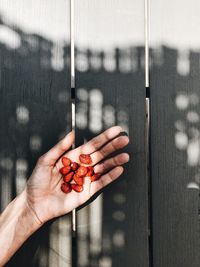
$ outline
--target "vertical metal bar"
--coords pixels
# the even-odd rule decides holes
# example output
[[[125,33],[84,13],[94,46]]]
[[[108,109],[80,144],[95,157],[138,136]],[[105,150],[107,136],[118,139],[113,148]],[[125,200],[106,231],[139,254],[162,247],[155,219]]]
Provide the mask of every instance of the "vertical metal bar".
[[[150,0],[144,0],[145,12],[144,10],[145,30],[145,76],[146,98],[146,152],[147,166],[148,188],[148,195],[149,215],[148,213],[149,221],[149,266],[152,267],[153,265],[153,244],[152,229],[153,225],[152,220],[152,185],[151,154],[151,103],[150,82],[150,77],[149,72],[150,74],[149,53],[149,41],[150,19]]]
[[[145,86],[148,87],[149,87],[149,0],[144,0],[145,2]]]
[[[74,35],[74,0],[70,0],[70,40],[71,66],[71,103],[72,125],[72,129],[75,133],[75,58],[75,54]],[[76,230],[76,212],[75,208],[72,212],[72,231],[75,232]],[[75,148],[75,142],[72,147],[73,148]]]
[[[74,5],[74,1],[76,0],[70,0],[70,54],[71,62],[70,66],[71,78],[71,115],[72,123],[71,127],[75,134],[75,127],[76,123],[75,116],[75,49],[74,30],[75,22]],[[72,251],[71,249],[72,255],[72,266],[75,267],[77,266],[77,217],[76,210],[75,208],[72,212],[72,222],[71,220],[72,228]],[[72,146],[72,148],[75,148],[75,142]]]
[[[74,4],[74,0],[70,0],[70,39],[71,51],[70,49],[71,55],[71,88],[75,88],[75,49],[74,32]],[[71,125],[75,127],[75,125],[73,125],[73,120]],[[74,118],[74,123],[75,121],[75,116]]]

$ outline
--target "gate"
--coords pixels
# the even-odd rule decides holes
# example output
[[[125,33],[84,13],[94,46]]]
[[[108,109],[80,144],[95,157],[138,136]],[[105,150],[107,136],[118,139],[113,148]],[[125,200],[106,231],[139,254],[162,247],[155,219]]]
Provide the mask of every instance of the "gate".
[[[151,1],[127,0],[122,1],[102,0],[71,0],[74,4],[74,17],[75,67],[76,145],[81,144],[113,125],[121,125],[129,135],[130,143],[127,149],[131,160],[126,166],[123,176],[116,182],[107,188],[89,205],[77,211],[77,234],[72,247],[71,214],[67,215],[48,223],[30,238],[25,243],[6,266],[61,267],[69,266],[91,267],[198,267],[200,263],[199,185],[200,181],[199,167],[200,157],[199,106],[200,96],[200,46],[198,30],[199,15],[197,11],[200,5],[198,0],[165,2],[158,0]],[[70,55],[72,40],[70,36],[70,0],[32,1],[19,0],[15,1],[0,0],[0,131],[0,205],[1,211],[20,192],[33,169],[38,157],[54,145],[71,127],[71,59]]]

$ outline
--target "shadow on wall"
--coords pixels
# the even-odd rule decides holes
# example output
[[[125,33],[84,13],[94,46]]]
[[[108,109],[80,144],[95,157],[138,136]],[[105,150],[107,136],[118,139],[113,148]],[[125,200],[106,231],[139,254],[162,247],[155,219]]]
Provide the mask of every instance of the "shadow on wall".
[[[0,120],[1,124],[0,137],[0,188],[1,210],[21,191],[35,164],[38,157],[49,149],[62,136],[70,129],[71,122],[70,103],[70,47],[64,43],[53,43],[36,34],[27,34],[15,26],[6,24],[0,19]],[[125,86],[124,90],[134,90],[134,82],[144,77],[144,47],[130,47],[123,50],[105,51],[101,52],[77,49],[76,53],[77,83],[77,103],[76,107],[77,129],[77,145],[89,139],[103,130],[118,123],[128,132],[131,119],[126,101],[116,89],[116,79],[120,80]],[[164,47],[151,50],[152,62],[152,69],[157,70],[160,76],[165,75],[165,70],[167,66],[169,71],[177,75],[181,91],[173,92],[175,116],[171,122],[174,136],[174,140],[170,145],[184,154],[185,164],[190,166],[190,180],[187,187],[195,186],[199,188],[200,179],[199,170],[200,147],[199,118],[199,80],[194,79],[193,73],[199,71],[199,54],[190,53],[186,56],[178,56],[178,51]],[[118,259],[123,258],[127,232],[125,223],[126,215],[125,207],[126,197],[124,180],[117,184],[111,200],[107,193],[96,201],[94,205],[87,208],[81,216],[82,223],[88,226],[80,231],[80,242],[83,250],[86,245],[90,248],[80,258],[79,267],[116,267]],[[10,262],[7,266],[50,266],[49,257],[49,247],[51,250],[51,244],[49,240],[49,225],[47,225],[27,241],[22,248]],[[99,220],[93,228],[90,221],[94,211]],[[189,91],[190,83],[196,83],[192,87],[195,91]],[[168,60],[173,56],[173,61]]]

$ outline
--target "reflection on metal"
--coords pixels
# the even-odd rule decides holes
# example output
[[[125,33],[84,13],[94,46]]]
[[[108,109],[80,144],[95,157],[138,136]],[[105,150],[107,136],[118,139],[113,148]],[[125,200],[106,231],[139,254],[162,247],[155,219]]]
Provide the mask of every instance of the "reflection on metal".
[[[89,226],[90,240],[90,252],[92,256],[95,256],[100,255],[101,251],[102,237],[102,223],[103,225],[102,216],[102,205],[103,197],[101,194],[95,201],[91,203],[90,207],[89,222],[90,228]]]
[[[11,158],[7,157],[3,158],[1,158],[0,161],[0,167],[4,170],[12,170],[14,163],[13,165],[13,160]]]
[[[176,100],[176,106],[179,110],[183,110],[187,109],[187,108],[189,104],[189,100],[188,96],[184,93],[179,93],[178,97],[177,95],[175,102]]]
[[[22,105],[18,105],[20,106],[17,106],[16,111],[17,121],[21,124],[27,124],[29,121],[29,110],[27,109],[28,108]]]
[[[33,151],[39,151],[41,148],[42,144],[42,140],[40,136],[38,135],[32,135],[30,138],[30,149]]]
[[[79,88],[77,91],[77,95],[78,103],[76,105],[76,124],[78,125],[79,129],[86,129],[88,126],[88,115],[87,117],[88,111],[88,94],[87,90],[83,88]]]
[[[198,139],[192,139],[191,141],[190,139],[187,149],[187,162],[189,166],[197,166],[199,164],[200,160],[200,140]]]
[[[71,254],[70,256],[71,250],[70,251],[71,243],[71,233],[70,220],[69,216],[65,216],[58,219],[52,223],[50,229],[51,229],[50,234],[50,240],[49,261],[49,267],[53,267],[57,266],[62,267],[71,267]],[[41,266],[45,266],[47,265],[43,265]]]
[[[124,212],[120,210],[113,212],[112,217],[113,219],[117,221],[122,222],[125,220],[126,216]]]
[[[121,73],[130,73],[132,70],[132,62],[131,53],[131,49],[127,49],[123,51],[122,50],[121,56],[121,60],[119,62],[119,69]]]
[[[106,105],[105,107],[104,105],[103,112],[103,122],[105,126],[105,128],[108,128],[115,125],[115,110],[113,106],[111,105]]]
[[[16,190],[17,194],[21,193],[23,190],[26,184],[27,176],[28,167],[28,163],[27,160],[23,159],[24,158],[20,158],[16,160]]]
[[[199,184],[198,184],[195,182],[191,182],[187,184],[187,188],[189,189],[193,189],[200,190],[200,188]]]
[[[52,69],[54,69],[56,71],[62,71],[64,68],[64,44],[59,42],[60,43],[55,43],[51,50],[51,61]]]
[[[103,66],[106,71],[111,72],[116,70],[116,65],[117,65],[115,57],[115,51],[113,50],[109,51],[108,51],[104,54],[103,61]]]
[[[0,182],[1,194],[0,205],[1,211],[7,206],[12,199],[12,190],[11,192],[12,184],[12,173],[14,164],[13,160],[9,157],[4,157],[0,159],[0,167],[2,175],[1,176]]]
[[[120,110],[120,108],[117,112],[117,125],[121,126],[124,131],[128,134],[129,134],[129,126],[128,128],[129,122],[129,117],[128,112],[124,111],[126,110]]]
[[[12,184],[12,177],[11,170],[7,170],[4,175],[1,176],[0,184],[0,188],[4,189],[2,190],[1,191],[1,198],[0,202],[1,206],[1,210],[4,210],[7,205],[11,202],[12,198],[12,190],[11,192]]]
[[[113,235],[112,239],[113,243],[113,245],[116,247],[114,248],[120,249],[124,247],[125,243],[125,233],[121,230],[117,230]]]
[[[99,267],[112,267],[112,259],[111,258],[107,256],[103,256],[100,260],[99,265]]]
[[[148,87],[149,87],[149,0],[144,0],[145,2],[145,86]]]
[[[102,121],[103,120],[102,115],[103,101],[103,97],[102,92],[98,89],[92,89],[90,92],[89,98],[90,102],[89,103],[90,107],[89,114],[89,130],[90,128],[91,132],[96,133],[100,132],[103,128]]]
[[[189,59],[190,54],[188,50],[180,50],[178,51],[177,66],[177,71],[180,75],[185,76],[189,75],[190,71],[190,57]]]
[[[190,168],[200,168],[200,135],[199,122],[200,116],[197,111],[198,111],[199,97],[196,93],[192,92],[188,93],[189,92],[180,91],[175,98],[175,108],[179,111],[180,117],[174,124],[175,127],[174,140],[176,148],[181,152],[185,152],[187,166],[190,166]],[[188,183],[187,186],[188,189],[199,189],[200,182],[198,173],[194,175],[193,180]]]
[[[87,55],[84,50],[83,52],[79,51],[79,53],[77,53],[75,58],[76,70],[81,71],[79,72],[84,72],[88,70],[89,69],[89,65]]]
[[[124,194],[120,193],[116,193],[115,195],[114,193],[113,199],[116,204],[121,205],[125,204],[126,200],[126,196]]]
[[[189,111],[186,116],[187,120],[191,123],[195,123],[199,122],[199,116],[197,112],[193,111]]]
[[[67,214],[66,216],[59,218],[58,222],[59,238],[59,248],[58,246],[60,256],[59,258],[59,262],[58,266],[61,267],[71,267],[71,254],[70,256],[71,250],[70,251],[71,241],[71,234],[70,219],[68,215]]]
[[[177,148],[181,150],[183,149],[183,150],[187,148],[188,144],[188,137],[186,133],[182,132],[178,131],[180,132],[176,132],[175,135],[175,144]]]
[[[83,267],[85,267],[89,266],[89,248],[88,250],[89,242],[89,226],[90,228],[89,221],[89,217],[90,207],[88,206],[83,209],[81,209],[78,213],[78,227],[77,225],[78,231],[78,266]]]
[[[52,267],[59,266],[59,250],[58,241],[59,237],[58,226],[58,220],[51,224],[50,231],[49,241],[50,245],[49,256],[49,267]]]
[[[70,44],[71,60],[71,88],[75,88],[75,47],[74,30],[74,25],[75,21],[74,12],[74,0],[70,0]]]

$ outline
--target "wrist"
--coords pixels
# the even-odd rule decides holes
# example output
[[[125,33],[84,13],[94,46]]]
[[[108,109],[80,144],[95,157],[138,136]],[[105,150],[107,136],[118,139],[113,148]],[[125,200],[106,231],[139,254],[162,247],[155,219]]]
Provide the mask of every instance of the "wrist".
[[[24,191],[14,199],[5,209],[0,216],[0,266],[3,266],[18,249],[29,237],[32,234],[43,225],[38,221],[34,213],[30,208],[27,202],[27,196],[26,191]]]
[[[22,206],[21,213],[23,219],[24,217],[24,221],[31,227],[29,229],[31,233],[35,231],[40,228],[43,224],[38,217],[36,213],[29,203],[28,200],[27,193],[26,189],[18,196],[17,196],[16,200],[20,202]]]

